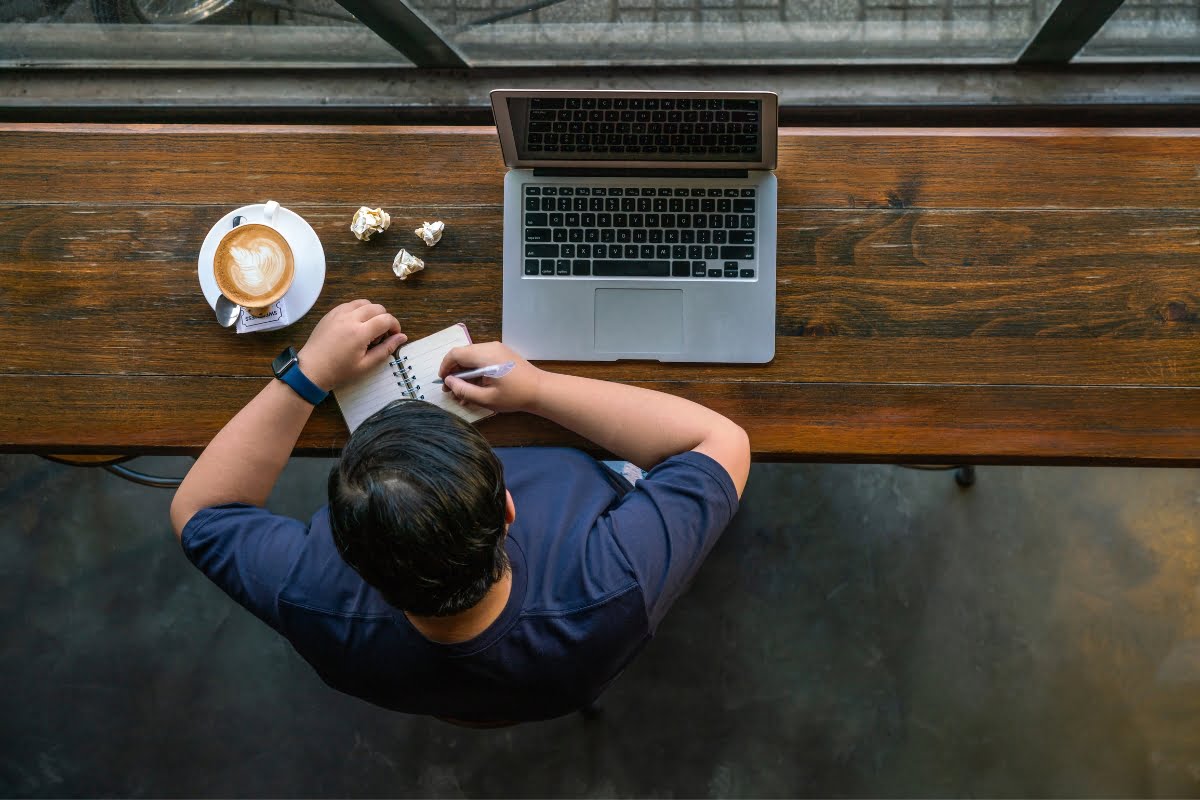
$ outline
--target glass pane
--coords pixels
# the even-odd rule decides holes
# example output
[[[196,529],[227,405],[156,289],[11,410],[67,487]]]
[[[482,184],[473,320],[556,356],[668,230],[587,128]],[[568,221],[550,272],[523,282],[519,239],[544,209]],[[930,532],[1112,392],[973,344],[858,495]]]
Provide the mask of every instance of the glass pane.
[[[233,63],[305,66],[369,64],[411,65],[406,59],[332,0],[0,0],[0,65],[32,65],[152,64],[156,66]]]
[[[1013,61],[1059,0],[411,0],[474,64],[599,64],[659,62],[817,63],[836,61]]]
[[[1123,4],[1081,52],[1079,59],[1133,59],[1144,58],[1180,60],[1194,60],[1200,57],[1200,0],[1126,0]]]

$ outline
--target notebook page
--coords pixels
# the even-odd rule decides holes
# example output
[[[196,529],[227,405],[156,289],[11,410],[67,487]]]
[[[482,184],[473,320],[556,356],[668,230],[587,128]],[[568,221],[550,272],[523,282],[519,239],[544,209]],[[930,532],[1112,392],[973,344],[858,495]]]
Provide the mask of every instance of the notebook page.
[[[451,393],[442,391],[442,385],[432,383],[438,376],[438,370],[445,355],[450,349],[472,343],[464,324],[457,324],[404,346],[397,352],[402,364],[410,370],[409,375],[417,398],[435,404],[471,423],[495,413],[477,405],[457,401]]]
[[[391,401],[404,398],[405,390],[399,385],[400,379],[393,373],[396,369],[389,358],[382,366],[355,382],[337,389],[334,393],[342,414],[351,433],[370,416]]]

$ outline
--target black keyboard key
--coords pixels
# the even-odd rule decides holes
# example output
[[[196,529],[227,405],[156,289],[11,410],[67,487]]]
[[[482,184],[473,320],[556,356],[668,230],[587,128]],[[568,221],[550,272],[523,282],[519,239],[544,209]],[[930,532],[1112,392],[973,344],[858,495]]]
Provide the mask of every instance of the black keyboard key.
[[[593,262],[593,274],[597,276],[612,277],[670,277],[670,262],[654,260],[606,260]]]
[[[564,225],[564,214],[557,212],[553,212],[548,215],[548,222],[551,227],[560,227]]]
[[[525,204],[525,209],[528,211],[537,211],[541,208],[541,203],[538,197],[527,197]]]
[[[653,258],[660,259],[668,259],[672,258],[672,246],[663,244],[655,246],[654,251]],[[681,258],[684,256],[676,256]]]
[[[755,235],[753,230],[733,230],[729,232],[729,244],[754,244]]]
[[[647,230],[638,228],[633,230],[632,241],[639,244],[647,242]]]
[[[706,275],[707,265],[705,261],[693,261],[691,265],[692,269],[692,277],[705,277]]]
[[[746,198],[751,198],[755,197],[755,189],[751,188],[745,188],[741,190],[741,197]]]
[[[734,202],[734,212],[740,214],[753,214],[755,211],[755,201],[751,199],[739,199]]]
[[[525,249],[525,258],[555,258],[558,256],[559,248],[557,244],[526,244]]]
[[[723,272],[723,278],[738,278],[738,269],[725,269]]]
[[[616,231],[616,241],[622,243],[629,243],[632,239],[632,232],[627,229],[621,229]]]
[[[679,245],[673,245],[669,247],[670,255],[672,259],[682,260],[688,258],[687,251],[687,247],[681,244]],[[659,255],[658,257],[662,258],[668,256]]]
[[[525,240],[528,242],[551,242],[551,232],[550,228],[545,228],[537,227],[535,228],[526,228],[525,233]]]
[[[525,188],[525,195],[536,195],[540,194],[540,187],[527,185]]]
[[[722,277],[722,270],[714,268],[713,269],[709,269],[707,275],[711,278],[718,278]]]
[[[583,259],[587,259],[591,257],[591,244],[580,244],[576,246],[576,257]]]
[[[730,188],[723,191],[723,196],[729,198],[734,198],[739,196],[739,190]]]
[[[624,250],[623,257],[626,259],[635,260],[639,258],[639,246],[631,244],[624,246]],[[652,250],[649,256],[649,258],[653,258]]]
[[[560,259],[556,261],[556,275],[570,275],[570,260]]]
[[[591,262],[587,260],[574,260],[572,263],[572,274],[578,276],[586,276],[591,274]]]
[[[537,259],[527,259],[524,263],[524,275],[537,275],[539,272],[539,263]]]
[[[718,250],[717,246],[713,245],[709,245],[704,247],[704,257],[711,260],[718,258]]]
[[[691,272],[689,262],[685,261],[672,261],[671,277],[689,277]]]
[[[739,272],[739,278],[754,278],[754,269],[741,269]]]
[[[700,230],[696,232],[696,241],[701,244],[707,244],[711,243],[711,232],[707,230]]]
[[[551,197],[543,197],[541,201],[540,208],[543,211],[554,211],[556,208],[556,199]]]
[[[729,259],[750,260],[754,258],[754,248],[750,246],[725,246],[720,248],[720,258],[723,260]]]
[[[739,219],[738,215],[730,214],[724,214],[724,227],[731,229],[737,228],[739,223]]]
[[[540,273],[543,275],[554,275],[554,267],[555,261],[552,259],[543,259],[540,263]]]
[[[552,230],[552,237],[553,241],[559,243],[567,241],[567,229],[563,228],[556,228]]]
[[[755,228],[755,217],[752,215],[742,215],[740,218],[740,227],[744,229],[751,229]]]
[[[563,244],[560,249],[560,256],[567,259],[572,259],[576,257],[574,244]]]
[[[703,258],[703,250],[702,246],[693,244],[687,247],[687,259],[696,260]]]
[[[525,216],[525,225],[532,227],[546,226],[548,224],[547,219],[547,215],[544,213],[527,213]]]
[[[582,242],[584,239],[584,231],[580,228],[571,228],[568,232],[568,241],[575,243]]]
[[[640,246],[640,253],[639,258],[647,260],[651,260],[656,258],[655,253],[655,246],[647,244]]]
[[[723,229],[713,230],[713,244],[722,245],[727,243],[727,231]]]

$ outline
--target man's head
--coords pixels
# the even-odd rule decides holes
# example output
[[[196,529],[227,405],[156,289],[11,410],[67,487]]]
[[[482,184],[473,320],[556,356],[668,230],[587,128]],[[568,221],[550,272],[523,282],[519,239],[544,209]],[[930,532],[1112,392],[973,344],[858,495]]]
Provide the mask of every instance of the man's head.
[[[502,465],[482,435],[469,424],[429,403],[397,400],[373,415],[356,429],[328,480],[330,516],[334,540],[344,559],[393,606],[417,616],[445,616],[465,611],[478,603],[509,567],[503,545],[507,522],[512,521],[512,507],[505,488]]]

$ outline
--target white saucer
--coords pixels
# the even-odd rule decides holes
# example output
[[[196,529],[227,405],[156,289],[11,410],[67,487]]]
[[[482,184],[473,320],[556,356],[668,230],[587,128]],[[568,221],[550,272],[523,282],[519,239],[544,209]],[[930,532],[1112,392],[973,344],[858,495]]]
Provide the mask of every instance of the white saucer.
[[[295,260],[295,274],[293,283],[285,296],[290,324],[300,319],[313,307],[322,290],[325,274],[325,256],[319,239],[314,229],[301,216],[281,206],[276,213],[275,225],[292,246]],[[244,216],[246,222],[263,222],[263,204],[251,204],[228,212],[206,235],[198,257],[198,274],[200,286],[207,303],[214,309],[219,292],[213,273],[213,260],[216,248],[224,233],[231,229],[234,216]]]

